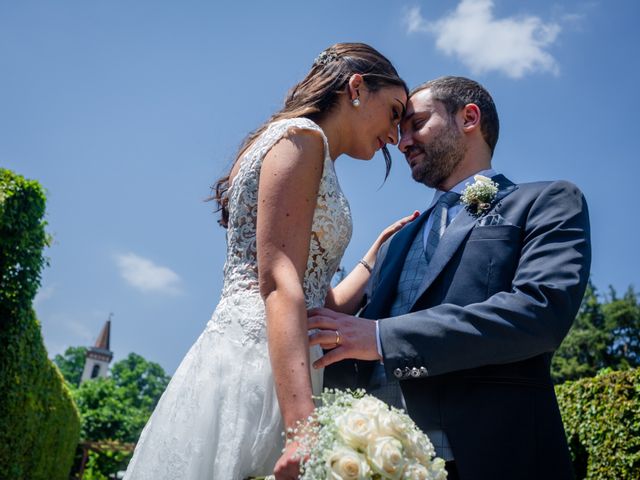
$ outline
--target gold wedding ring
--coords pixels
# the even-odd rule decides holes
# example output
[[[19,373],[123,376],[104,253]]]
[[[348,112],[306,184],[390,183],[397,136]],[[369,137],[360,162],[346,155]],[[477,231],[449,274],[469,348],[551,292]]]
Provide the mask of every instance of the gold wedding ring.
[[[341,343],[341,335],[339,331],[340,330],[335,330],[336,338],[335,342],[336,346],[340,345]]]

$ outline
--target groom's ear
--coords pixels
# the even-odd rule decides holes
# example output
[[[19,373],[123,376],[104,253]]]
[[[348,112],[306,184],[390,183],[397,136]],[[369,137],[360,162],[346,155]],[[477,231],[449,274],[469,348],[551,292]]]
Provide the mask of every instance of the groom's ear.
[[[479,129],[480,127],[481,112],[479,107],[473,103],[469,103],[464,106],[460,111],[462,123],[462,128],[465,133],[468,133],[476,129]]]

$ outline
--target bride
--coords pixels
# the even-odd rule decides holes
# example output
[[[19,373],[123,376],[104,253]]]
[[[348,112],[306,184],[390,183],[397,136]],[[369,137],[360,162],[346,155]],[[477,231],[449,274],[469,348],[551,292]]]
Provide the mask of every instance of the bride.
[[[142,433],[124,478],[133,480],[188,479],[237,479],[274,473],[278,479],[298,478],[297,443],[292,442],[284,450],[284,431],[309,416],[314,407],[312,396],[321,390],[322,372],[309,367],[322,353],[319,346],[309,349],[306,309],[325,305],[337,311],[354,313],[360,305],[362,294],[380,244],[414,216],[405,218],[384,230],[354,270],[335,289],[329,287],[351,235],[350,209],[336,178],[333,161],[342,154],[368,161],[381,149],[389,169],[390,157],[385,144],[397,144],[399,122],[406,108],[407,88],[390,62],[372,47],[358,43],[341,43],[328,48],[317,57],[306,77],[289,92],[284,107],[246,138],[227,177],[216,182],[215,197],[221,208],[221,224],[227,228],[227,254],[221,300],[206,327],[180,365]],[[337,331],[335,343],[324,347],[333,348],[341,341]]]

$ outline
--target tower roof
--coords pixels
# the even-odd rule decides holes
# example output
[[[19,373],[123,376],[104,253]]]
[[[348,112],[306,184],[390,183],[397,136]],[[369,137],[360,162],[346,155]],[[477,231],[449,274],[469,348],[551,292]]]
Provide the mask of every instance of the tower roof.
[[[107,320],[95,344],[95,347],[104,350],[110,350],[110,330],[111,320]]]

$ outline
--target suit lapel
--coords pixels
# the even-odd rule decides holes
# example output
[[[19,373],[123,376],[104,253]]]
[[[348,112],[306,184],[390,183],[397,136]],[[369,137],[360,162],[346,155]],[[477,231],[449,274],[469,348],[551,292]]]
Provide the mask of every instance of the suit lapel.
[[[514,191],[519,187],[512,182],[503,175],[500,174],[493,177],[492,178],[498,185],[499,190],[494,201],[494,209],[496,205],[497,206],[502,199]]]
[[[396,294],[398,281],[409,249],[416,236],[432,211],[432,208],[422,213],[418,219],[406,226],[393,237],[380,270],[380,281],[369,304],[360,315],[365,318],[377,319],[387,315]],[[454,255],[476,223],[476,219],[464,208],[456,217],[446,230],[431,261],[428,271],[421,285],[417,299],[428,289]],[[499,185],[499,190],[493,203],[497,206],[502,199],[517,189],[517,186],[502,175],[497,175],[491,178]]]
[[[415,237],[421,230],[422,226],[428,217],[432,209],[429,209],[422,213],[420,217],[406,226],[393,237],[389,246],[388,251],[380,270],[380,281],[369,304],[362,313],[362,317],[376,319],[387,314],[395,297],[398,281],[409,249]]]
[[[415,301],[411,308],[415,307],[415,303],[431,285],[454,255],[476,223],[477,218],[472,215],[464,208],[454,219],[447,228],[439,243],[428,267],[426,275],[421,284]],[[502,175],[497,175],[491,178],[498,184],[499,189],[493,202],[494,208],[502,199],[515,190],[518,187]]]

